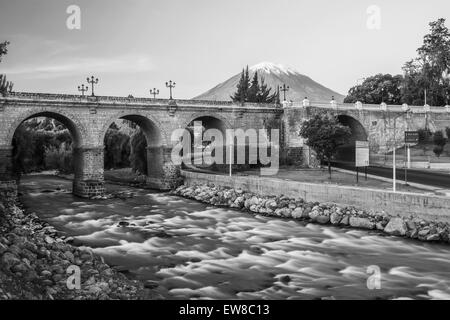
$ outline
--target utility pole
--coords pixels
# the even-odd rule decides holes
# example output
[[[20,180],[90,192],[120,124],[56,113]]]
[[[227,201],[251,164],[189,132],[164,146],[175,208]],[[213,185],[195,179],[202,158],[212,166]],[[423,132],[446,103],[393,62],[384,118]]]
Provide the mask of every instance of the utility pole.
[[[153,98],[156,99],[156,95],[159,95],[160,91],[158,89],[154,88],[152,89],[154,90],[150,89],[150,94],[153,95]]]
[[[170,100],[172,100],[173,99],[172,94],[172,90],[175,86],[176,84],[174,81],[173,83],[171,79],[169,82],[166,82],[166,87],[168,87],[170,91]]]
[[[79,91],[82,93],[82,97],[83,96],[86,94],[84,93],[88,91],[88,87],[83,84],[80,86],[78,86],[78,91]]]
[[[283,101],[286,101],[286,92],[289,91],[290,88],[288,88],[290,87],[285,85],[287,84],[282,84],[284,85],[280,86],[280,91],[284,92],[283,93]]]
[[[393,119],[394,123],[393,124],[393,178],[392,176],[393,184],[393,192],[396,192],[396,122],[398,118],[403,116],[404,114],[406,123],[408,120],[408,115],[411,110],[408,106],[404,105],[403,108],[403,112],[395,117]],[[382,108],[382,104],[380,107],[383,112],[387,112],[387,108],[385,111],[383,107]]]
[[[393,140],[394,141],[393,144],[394,144],[393,149],[393,192],[396,192],[396,121],[397,117],[395,117],[394,120],[394,124],[393,129],[394,127]]]
[[[88,83],[91,84],[91,96],[95,96],[94,91],[94,84],[97,84],[99,80],[100,79],[93,77],[95,76],[91,76],[91,78],[88,77],[87,80]]]

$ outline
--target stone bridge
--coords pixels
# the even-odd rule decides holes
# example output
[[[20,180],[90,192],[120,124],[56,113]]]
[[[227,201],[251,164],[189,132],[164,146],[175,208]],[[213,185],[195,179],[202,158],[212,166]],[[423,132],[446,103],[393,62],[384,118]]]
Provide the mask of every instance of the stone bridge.
[[[341,123],[350,126],[352,133],[352,140],[348,147],[354,147],[354,140],[368,140],[372,155],[382,154],[404,145],[404,131],[411,130],[415,130],[428,128],[433,132],[437,130],[443,130],[445,135],[445,128],[450,126],[450,107],[431,107],[428,109],[422,106],[410,106],[410,111],[408,114],[398,105],[387,105],[385,110],[381,110],[380,105],[374,105],[364,104],[360,105],[352,104],[338,104],[332,105],[328,103],[315,103],[311,102],[309,106],[305,107],[301,104],[285,104],[283,120],[285,133],[285,146],[289,149],[303,147],[303,142],[298,133],[301,127],[302,121],[309,119],[316,114],[320,112],[327,112],[338,117]],[[346,153],[354,155],[354,151],[350,152]]]
[[[450,108],[438,107],[425,108],[412,106],[408,117],[401,106],[388,106],[384,112],[379,105],[368,105],[313,103],[306,107],[300,104],[285,103],[282,109],[278,105],[208,101],[113,97],[23,93],[12,93],[0,98],[0,181],[13,183],[14,177],[12,160],[14,135],[18,127],[26,120],[36,117],[49,117],[57,120],[67,127],[73,137],[75,176],[72,189],[76,195],[87,197],[104,193],[104,137],[111,124],[120,119],[132,121],[143,129],[147,142],[147,157],[148,163],[147,184],[151,187],[165,190],[171,188],[176,180],[179,168],[171,161],[172,148],[179,141],[172,141],[172,133],[177,129],[187,128],[193,121],[201,121],[205,129],[216,128],[224,133],[226,129],[259,129],[280,128],[281,163],[299,159],[302,152],[304,160],[307,151],[299,134],[302,122],[321,112],[327,112],[337,116],[340,121],[352,129],[352,141],[343,150],[344,155],[353,155],[354,140],[368,140],[372,155],[382,154],[404,144],[404,131],[428,128],[432,131],[443,130],[450,125]]]
[[[258,104],[235,104],[231,102],[215,102],[188,100],[173,100],[138,98],[45,94],[23,93],[12,93],[0,98],[0,181],[13,181],[12,146],[15,131],[23,121],[36,117],[47,117],[55,119],[65,125],[71,133],[74,143],[74,156],[75,176],[72,189],[76,195],[87,197],[104,193],[104,137],[111,124],[119,119],[131,120],[142,128],[147,139],[148,177],[147,181],[149,186],[161,189],[169,189],[175,180],[178,168],[171,162],[171,152],[176,141],[170,141],[173,130],[187,127],[193,120],[201,120],[205,128],[212,127],[222,130],[241,128],[245,130],[250,128],[263,129],[267,127],[267,122],[278,127],[281,122],[282,109],[278,106]]]

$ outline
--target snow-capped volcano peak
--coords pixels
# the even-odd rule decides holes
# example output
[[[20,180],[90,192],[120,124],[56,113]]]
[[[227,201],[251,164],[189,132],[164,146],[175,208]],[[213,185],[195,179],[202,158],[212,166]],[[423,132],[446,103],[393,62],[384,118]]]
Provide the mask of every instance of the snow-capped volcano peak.
[[[279,74],[292,74],[299,73],[293,69],[282,66],[284,65],[279,64],[275,64],[271,62],[262,62],[260,63],[255,65],[249,68],[249,70],[254,72],[255,71],[268,73]]]
[[[290,88],[286,95],[286,99],[301,102],[306,96],[311,101],[330,101],[333,95],[336,101],[343,101],[344,97],[338,93],[316,82],[307,76],[300,73],[292,68],[285,67],[281,65],[268,62],[262,62],[249,68],[249,75],[252,80],[256,71],[261,82],[263,78],[265,83],[274,93],[279,86],[284,84]],[[229,101],[231,96],[234,94],[242,76],[242,72],[240,72],[204,93],[193,99],[206,100]]]

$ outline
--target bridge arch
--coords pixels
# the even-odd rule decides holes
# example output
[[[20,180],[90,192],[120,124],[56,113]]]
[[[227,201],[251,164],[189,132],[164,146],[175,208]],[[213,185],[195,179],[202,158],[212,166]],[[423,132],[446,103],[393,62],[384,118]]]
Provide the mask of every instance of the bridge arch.
[[[146,140],[147,145],[146,156],[146,185],[152,188],[166,190],[172,188],[174,184],[178,183],[179,168],[173,165],[171,158],[172,147],[169,142],[167,129],[163,129],[161,123],[152,116],[145,113],[137,112],[126,112],[124,111],[116,114],[108,119],[103,126],[98,138],[99,144],[103,144],[108,128],[116,121],[121,119],[130,121],[138,125],[142,130]]]
[[[85,126],[74,116],[70,113],[64,112],[58,109],[47,107],[42,107],[40,108],[31,108],[25,112],[14,115],[10,124],[2,141],[5,145],[0,148],[0,178],[3,180],[14,179],[18,179],[20,174],[19,172],[14,170],[14,154],[18,149],[14,148],[14,137],[21,124],[28,120],[40,117],[44,117],[56,120],[66,127],[70,134],[72,139],[72,149],[73,151],[72,158],[76,177],[78,173],[79,168],[83,167],[84,163],[82,158],[78,156],[79,152],[83,147],[85,143],[90,138]],[[15,146],[15,147],[19,147],[20,144]],[[75,177],[74,182],[77,178]]]
[[[140,126],[143,131],[147,141],[147,145],[150,146],[167,145],[167,133],[163,129],[161,123],[152,116],[138,112],[127,112],[123,111],[112,116],[107,120],[100,131],[99,135],[97,139],[99,145],[103,145],[103,142],[106,135],[107,131],[114,122],[121,119],[130,121]]]
[[[337,116],[338,121],[342,124],[349,127],[351,131],[351,135],[350,140],[346,145],[340,147],[338,151],[336,156],[336,160],[340,161],[353,162],[355,161],[355,141],[368,141],[368,135],[366,130],[361,122],[355,118],[349,115],[345,114],[341,114]]]
[[[212,168],[216,167],[216,164],[213,165],[205,163],[204,155],[204,151],[209,150],[213,153],[210,154],[221,158],[220,163],[224,163],[226,155],[226,147],[227,135],[226,133],[228,129],[232,129],[230,122],[224,117],[216,113],[210,112],[200,112],[198,113],[194,113],[189,116],[187,121],[182,124],[182,128],[188,131],[190,135],[190,151],[185,154],[186,150],[183,150],[183,155],[189,157],[189,160],[185,159],[183,165],[191,168],[196,167],[212,169]],[[222,147],[221,153],[217,153],[217,145],[214,150],[213,149],[209,149],[213,140],[207,140],[208,138],[203,134],[210,129],[218,130],[222,135],[222,143],[225,143]],[[198,145],[198,137],[196,136],[194,126],[199,124],[196,122],[201,122],[202,131],[201,136],[202,146]],[[209,132],[214,135],[214,141],[216,138],[214,132]],[[199,150],[202,150],[200,155]]]
[[[87,130],[83,124],[74,116],[60,110],[48,110],[45,108],[39,108],[24,113],[17,116],[10,126],[8,131],[6,137],[5,145],[11,146],[13,142],[14,135],[17,130],[22,123],[33,118],[42,117],[46,117],[54,119],[58,121],[67,127],[72,136],[74,145],[76,147],[82,146],[88,138]]]
[[[181,126],[186,129],[189,125],[195,121],[201,121],[206,124],[203,126],[207,129],[213,128],[218,129],[224,133],[225,133],[226,129],[232,129],[233,127],[229,121],[224,117],[216,113],[208,112],[204,112],[200,113],[196,113],[190,116],[187,121]]]
[[[353,141],[358,140],[363,141],[367,140],[368,136],[368,135],[363,125],[360,121],[353,117],[345,114],[342,114],[337,116],[339,122],[344,125],[349,127],[351,130],[352,134],[352,138],[351,138]]]

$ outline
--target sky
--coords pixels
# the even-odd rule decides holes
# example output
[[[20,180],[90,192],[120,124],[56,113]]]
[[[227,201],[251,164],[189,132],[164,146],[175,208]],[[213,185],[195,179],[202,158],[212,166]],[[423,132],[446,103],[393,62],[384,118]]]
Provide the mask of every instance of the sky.
[[[13,81],[16,91],[78,94],[77,85],[86,84],[86,77],[93,75],[99,78],[95,94],[102,95],[148,97],[150,88],[160,89],[160,98],[167,98],[169,93],[164,82],[171,80],[176,82],[174,98],[193,98],[239,72],[245,66],[267,61],[293,68],[335,91],[344,94],[362,78],[379,73],[399,74],[403,64],[416,56],[416,52],[429,28],[428,23],[442,17],[447,19],[450,12],[450,0],[411,1],[403,0],[338,0],[275,0],[126,0],[0,0],[0,41],[10,41],[9,51],[0,64],[0,71]],[[80,29],[68,29],[67,20],[73,15],[66,10],[71,4],[80,7]]]

